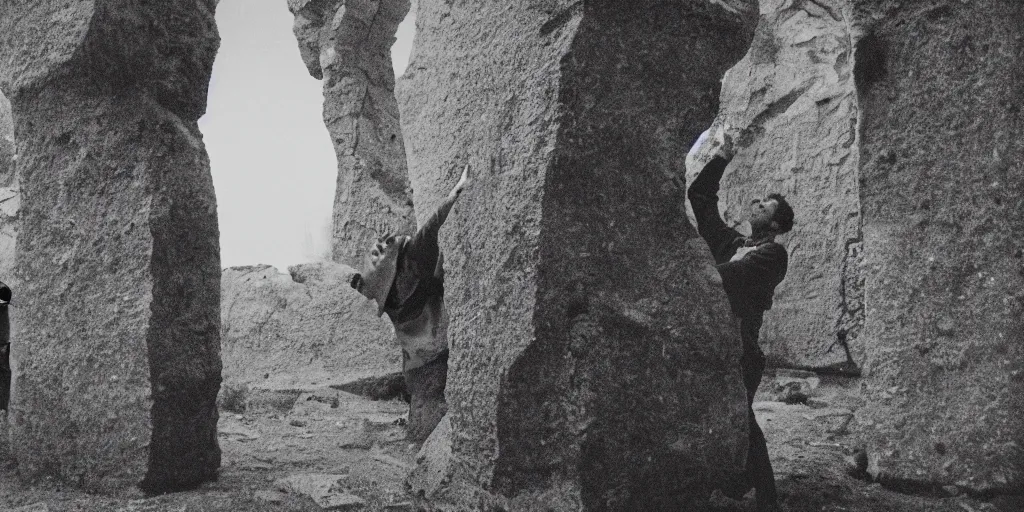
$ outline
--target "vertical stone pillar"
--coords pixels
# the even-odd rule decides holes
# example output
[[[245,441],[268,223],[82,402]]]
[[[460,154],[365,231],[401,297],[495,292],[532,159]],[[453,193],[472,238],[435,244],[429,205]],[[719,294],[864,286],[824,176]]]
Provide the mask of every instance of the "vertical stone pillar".
[[[219,255],[216,204],[208,160],[196,122],[205,110],[207,86],[218,40],[214,19],[215,0],[175,0],[141,3],[118,0],[7,2],[0,26],[0,85],[12,102],[22,194],[17,267],[19,282],[13,357],[16,361],[12,408],[12,439],[21,474],[27,477],[52,476],[92,490],[109,490],[140,483],[149,492],[181,490],[215,478],[220,462],[215,401],[220,381],[219,332]]]
[[[510,507],[603,510],[699,510],[710,480],[740,464],[745,453],[745,403],[739,373],[740,342],[707,248],[685,216],[682,177],[687,148],[716,115],[721,76],[749,47],[754,14],[745,3],[696,1],[459,3],[420,0],[415,58],[400,85],[399,94],[419,217],[428,214],[456,180],[467,160],[477,169],[476,182],[455,207],[440,235],[446,262],[446,301],[450,308],[449,417],[428,441],[413,486],[432,500],[471,508],[493,500]]]
[[[398,25],[410,10],[410,0],[288,0],[289,8],[295,17],[294,28],[302,57],[311,75],[324,81],[324,120],[332,139],[338,161],[338,177],[334,207],[332,248],[334,261],[361,268],[366,251],[383,231],[411,234],[415,229],[403,138],[399,124],[398,107],[394,96],[395,80],[390,51]]]
[[[862,250],[857,147],[857,98],[853,75],[852,5],[846,0],[822,0],[814,2],[792,2],[781,0],[761,0],[758,26],[748,54],[723,78],[721,111],[716,121],[748,130],[749,136],[739,141],[741,148],[722,179],[723,216],[749,232],[746,222],[750,200],[775,192],[784,194],[796,212],[796,225],[791,233],[780,238],[791,254],[788,276],[776,291],[774,308],[766,315],[760,338],[771,363],[784,366],[817,367],[845,364],[848,359],[844,343],[860,356],[859,340],[863,326],[863,281],[860,275]],[[701,161],[690,167],[691,179],[700,170]]]
[[[912,489],[932,489],[948,485],[985,493],[1021,493],[1024,488],[1024,367],[1024,244],[1024,95],[1020,86],[1024,78],[1024,3],[995,0],[891,3],[871,0],[856,0],[857,22],[865,31],[856,51],[856,73],[861,105],[860,138],[861,201],[863,206],[867,312],[865,330],[865,406],[857,411],[854,427],[869,449],[869,470],[885,484]]]

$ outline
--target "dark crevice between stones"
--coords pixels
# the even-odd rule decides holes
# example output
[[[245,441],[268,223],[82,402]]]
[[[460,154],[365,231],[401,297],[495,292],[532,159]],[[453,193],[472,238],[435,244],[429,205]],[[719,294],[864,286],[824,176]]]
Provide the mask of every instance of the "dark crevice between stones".
[[[886,54],[884,44],[876,34],[869,31],[855,44],[854,63],[854,78],[856,87],[860,96],[868,92],[871,87],[885,79],[888,72],[885,56]]]
[[[583,0],[578,0],[556,13],[554,13],[550,19],[541,26],[540,31],[540,36],[545,36],[549,34],[572,19],[573,15],[583,6]]]
[[[384,400],[390,400],[399,398],[406,402],[411,400],[406,385],[405,378],[401,371],[384,375],[367,377],[344,383],[330,385],[331,388],[365,397],[375,401]]]
[[[929,498],[942,499],[957,496],[965,496],[982,501],[993,502],[1000,502],[1008,499],[1012,503],[1018,504],[1024,501],[1024,492],[1017,488],[999,488],[977,489],[968,488],[955,485],[946,485],[936,482],[894,477],[883,474],[875,477],[865,474],[860,479],[876,483],[889,490],[901,494]]]

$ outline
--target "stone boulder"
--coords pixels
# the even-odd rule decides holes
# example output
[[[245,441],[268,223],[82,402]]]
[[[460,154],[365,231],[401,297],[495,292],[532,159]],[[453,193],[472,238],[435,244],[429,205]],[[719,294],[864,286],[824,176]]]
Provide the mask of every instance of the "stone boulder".
[[[222,274],[221,337],[221,356],[223,360],[225,385],[240,385],[268,389],[299,389],[336,384],[401,372],[401,352],[396,343],[393,329],[387,318],[377,318],[375,306],[352,288],[349,283],[354,270],[350,267],[335,263],[312,263],[290,267],[291,274],[282,274],[268,265],[226,268]]]
[[[866,406],[858,410],[853,427],[868,448],[869,471],[884,483],[914,489],[951,485],[980,493],[1024,493],[1024,312],[1024,247],[1021,242],[1024,225],[1024,96],[1024,38],[1024,3],[994,0],[917,2],[856,1],[856,24],[864,31],[856,50],[856,75],[861,112],[859,153],[867,308],[863,333]]]
[[[459,509],[487,507],[607,510],[699,510],[713,480],[742,463],[746,442],[746,406],[738,369],[740,342],[708,251],[684,213],[684,157],[690,144],[717,113],[721,77],[749,46],[755,16],[746,3],[697,1],[460,3],[420,0],[415,56],[398,88],[418,215],[422,222],[453,184],[466,161],[477,169],[476,182],[455,207],[440,235],[446,262],[446,300],[450,307],[449,440],[430,438],[428,445],[450,447],[451,460],[432,461],[432,454],[448,454],[448,448],[424,451],[425,477],[415,479],[434,506]],[[448,477],[438,477],[433,468],[447,468]]]
[[[148,493],[190,488],[216,478],[219,465],[216,398],[220,382],[219,332],[220,274],[216,204],[208,161],[196,120],[205,112],[208,80],[219,41],[214,20],[215,0],[179,0],[139,3],[111,0],[41,0],[30,2],[6,2],[0,21],[0,87],[11,102],[15,126],[22,205],[19,211],[17,317],[12,336],[15,373],[11,415],[12,444],[19,471],[26,478],[52,477],[93,490],[115,490],[140,483]]]
[[[380,234],[387,231],[411,234],[415,230],[411,190],[408,179],[404,144],[394,92],[395,80],[390,51],[398,25],[410,10],[410,0],[288,0],[288,7],[294,15],[294,29],[302,58],[312,76],[323,81],[324,99],[323,118],[333,142],[338,162],[338,176],[334,206],[332,247],[334,260],[359,268],[368,249]]]
[[[862,360],[859,340],[863,325],[863,279],[860,273],[863,249],[859,197],[857,139],[858,113],[850,17],[853,11],[847,0],[794,1],[786,0],[760,0],[760,19],[750,48],[745,57],[724,76],[717,124],[726,123],[747,133],[737,141],[739,149],[722,180],[722,217],[749,234],[746,220],[750,201],[776,191],[785,195],[797,214],[793,232],[778,239],[790,250],[789,270],[785,281],[777,288],[773,310],[766,314],[760,339],[771,364],[793,367],[820,367],[848,362],[845,344]],[[689,183],[697,175],[708,155],[688,164]]]

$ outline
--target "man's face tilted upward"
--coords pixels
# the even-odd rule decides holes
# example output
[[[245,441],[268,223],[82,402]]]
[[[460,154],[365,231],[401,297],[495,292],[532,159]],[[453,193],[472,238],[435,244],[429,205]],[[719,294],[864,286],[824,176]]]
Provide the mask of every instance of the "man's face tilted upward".
[[[750,217],[749,221],[753,232],[761,232],[771,230],[777,230],[778,226],[773,220],[779,205],[777,200],[769,198],[763,199],[756,199],[751,202]]]

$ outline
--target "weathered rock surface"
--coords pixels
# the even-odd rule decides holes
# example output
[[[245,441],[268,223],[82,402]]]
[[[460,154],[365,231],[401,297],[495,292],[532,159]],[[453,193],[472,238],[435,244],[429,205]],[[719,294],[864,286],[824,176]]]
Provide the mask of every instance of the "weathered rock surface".
[[[416,456],[417,465],[407,479],[411,493],[428,502],[438,499],[438,494],[443,494],[447,481],[454,470],[453,463],[451,424],[449,416],[445,415],[424,442]]]
[[[14,172],[14,136],[13,121],[10,104],[6,97],[0,91],[0,184],[4,184]]]
[[[215,401],[220,382],[219,331],[220,276],[216,203],[206,155],[196,121],[204,111],[210,71],[218,43],[213,0],[180,0],[139,4],[107,0],[44,1],[5,3],[0,22],[0,86],[11,101],[14,117],[22,200],[17,248],[20,284],[13,350],[16,366],[12,408],[12,439],[19,472],[30,478],[48,475],[97,491],[139,484],[151,492],[187,488],[215,478],[220,462]]]
[[[322,386],[374,376],[381,376],[401,371],[401,356],[390,321],[377,317],[375,306],[350,287],[349,282],[354,271],[351,267],[335,263],[313,263],[290,267],[291,275],[281,274],[272,266],[236,267],[225,269],[222,276],[221,337],[225,384],[241,384],[264,389],[286,389]]]
[[[17,282],[13,275],[15,261],[14,254],[17,232],[17,214],[20,204],[20,192],[15,167],[15,151],[13,121],[9,101],[0,91],[0,279],[17,288]]]
[[[411,0],[288,0],[289,8],[295,17],[294,28],[303,60],[312,76],[324,81],[324,120],[333,142],[338,162],[338,177],[333,219],[333,260],[360,268],[369,247],[383,231],[412,233],[415,229],[403,138],[394,92],[395,80],[390,51],[398,25],[409,11]]]
[[[857,22],[868,34],[858,44],[856,61],[861,113],[860,177],[863,210],[867,309],[864,335],[867,406],[859,410],[853,426],[867,445],[871,472],[892,484],[954,485],[973,490],[1020,493],[1024,488],[1024,391],[1024,262],[1020,237],[1024,230],[1024,95],[1020,85],[1024,80],[1024,4],[997,0],[916,2],[857,0]]]
[[[448,395],[451,451],[450,476],[442,489],[431,490],[435,504],[458,509],[495,501],[514,508],[697,510],[707,482],[739,462],[745,452],[745,405],[738,372],[739,341],[706,248],[684,216],[684,190],[674,183],[690,143],[712,120],[717,110],[720,78],[748,47],[753,22],[712,2],[583,2],[557,1],[467,5],[420,0],[415,57],[398,87],[418,216],[425,217],[450,188],[466,160],[478,169],[476,182],[456,206],[441,234],[446,263],[446,297],[451,307]]]
[[[791,254],[787,278],[776,291],[774,308],[766,315],[760,338],[770,361],[777,365],[819,367],[848,361],[839,336],[858,354],[863,321],[863,280],[859,273],[862,250],[856,141],[857,101],[853,75],[853,50],[850,19],[852,9],[847,0],[823,0],[819,1],[761,0],[759,23],[749,52],[723,79],[720,112],[716,121],[749,130],[738,142],[741,147],[722,181],[722,216],[746,232],[750,200],[774,192],[783,193],[796,212],[796,228],[780,240]],[[703,162],[699,160],[688,165],[690,183]]]

